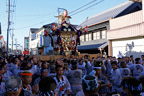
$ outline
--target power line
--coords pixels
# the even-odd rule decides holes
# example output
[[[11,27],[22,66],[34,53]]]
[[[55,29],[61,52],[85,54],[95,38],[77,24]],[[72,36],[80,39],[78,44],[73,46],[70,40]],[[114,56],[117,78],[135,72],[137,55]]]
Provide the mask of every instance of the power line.
[[[84,11],[104,1],[104,0],[102,0],[90,6],[85,8],[85,9],[82,9],[83,7],[85,7],[85,6],[92,4],[94,2],[98,0],[94,0],[82,6],[82,7],[78,8],[70,12],[70,14],[72,14],[71,17],[72,15],[75,15],[79,13]],[[44,21],[41,22],[39,23],[33,24],[33,25],[25,26],[25,27],[17,28],[13,30],[20,30],[20,29],[25,29],[25,28],[32,27],[32,26],[38,25],[44,23]],[[23,16],[42,16],[42,15],[51,15],[50,13],[49,14],[41,14],[41,15],[39,14],[38,15],[23,15]],[[80,10],[80,11],[78,11],[78,12],[74,13],[75,11]],[[80,10],[81,8],[82,10]],[[4,29],[3,31],[5,31]],[[73,14],[72,13],[73,13]],[[50,19],[51,20],[51,19]]]
[[[27,26],[14,29],[12,30],[19,30],[31,27],[37,25],[47,22],[48,20],[52,20],[53,18],[46,20],[32,25]],[[5,31],[7,30],[3,30],[1,31]]]
[[[27,17],[40,16],[51,15],[52,13],[53,12],[46,14],[40,14],[28,15],[20,15],[16,17]]]
[[[80,10],[80,9],[89,5],[98,0],[94,0],[90,2],[74,10],[69,13],[70,14],[74,13],[76,11]]]
[[[88,7],[77,12],[71,15],[72,16],[84,11],[100,3],[106,0],[102,0]]]
[[[26,22],[29,21],[38,20],[42,19],[47,18],[49,17],[46,15],[45,16],[41,16],[36,18],[32,18],[19,20],[18,21]],[[54,14],[50,14],[48,15],[52,15]]]
[[[48,21],[48,20],[44,20],[46,21],[42,21],[42,22],[31,25],[19,28],[13,30],[18,30],[27,28],[37,25],[41,24]],[[50,20],[54,19],[52,18],[50,19],[49,20]]]

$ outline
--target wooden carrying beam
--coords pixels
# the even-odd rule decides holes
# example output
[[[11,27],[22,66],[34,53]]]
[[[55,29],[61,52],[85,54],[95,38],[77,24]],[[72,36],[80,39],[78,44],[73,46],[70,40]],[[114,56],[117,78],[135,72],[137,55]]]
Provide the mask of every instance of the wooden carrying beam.
[[[70,57],[70,55],[65,56],[61,55],[43,55],[39,56],[40,58],[39,59],[43,61],[47,61],[52,60],[50,61],[56,60],[62,58],[63,58],[69,59]],[[85,56],[85,55],[89,55],[90,59],[93,57],[98,58],[96,57],[101,57],[103,55],[99,54],[81,54],[78,56],[74,56],[74,58],[81,58]]]

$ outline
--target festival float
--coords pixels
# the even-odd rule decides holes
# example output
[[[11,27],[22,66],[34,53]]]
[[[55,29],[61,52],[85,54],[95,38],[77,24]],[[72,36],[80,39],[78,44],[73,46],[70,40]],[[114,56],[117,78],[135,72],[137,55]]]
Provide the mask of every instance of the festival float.
[[[51,44],[53,47],[53,54],[56,55],[79,55],[80,53],[79,51],[78,53],[77,46],[78,45],[80,45],[80,35],[83,33],[79,30],[77,30],[75,26],[71,24],[70,25],[70,21],[71,17],[69,16],[68,15],[68,11],[66,10],[64,10],[64,12],[57,16],[56,16],[58,19],[58,23],[53,23],[50,28],[47,29],[49,30],[47,30],[51,39]]]
[[[79,30],[75,27],[77,27],[76,25],[72,25],[70,22],[71,17],[69,16],[68,15],[68,11],[66,10],[64,10],[60,15],[56,16],[58,18],[58,22],[57,23],[53,23],[45,29],[44,34],[45,36],[49,36],[51,39],[51,44],[53,48],[53,54],[52,54],[48,56],[40,56],[40,60],[52,60],[56,59],[54,60],[61,58],[69,58],[70,55],[74,55],[76,59],[77,58],[80,58],[86,55],[90,55],[88,54],[80,54],[80,52],[78,52],[77,47],[79,44],[80,46],[80,37],[82,33],[83,31],[83,33],[87,33],[88,32],[88,28],[86,25],[86,27],[82,29],[83,28],[79,28]],[[91,54],[90,57],[93,58],[91,57],[96,57],[96,54]]]

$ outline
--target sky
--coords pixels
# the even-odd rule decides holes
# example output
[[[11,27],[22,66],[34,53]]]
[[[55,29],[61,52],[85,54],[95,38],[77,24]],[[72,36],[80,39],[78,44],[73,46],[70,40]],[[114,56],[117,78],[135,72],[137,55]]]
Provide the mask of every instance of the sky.
[[[127,1],[129,0],[10,0],[10,3],[16,7],[11,7],[12,10],[14,10],[14,12],[11,12],[11,20],[12,22],[10,27],[15,30],[11,30],[9,36],[9,48],[11,48],[12,40],[12,31],[14,34],[14,44],[16,44],[16,41],[15,41],[17,38],[17,44],[19,44],[22,46],[24,46],[24,37],[28,37],[30,28],[40,28],[44,25],[54,22],[57,22],[57,18],[53,16],[57,16],[58,14],[58,8],[63,8],[65,9],[69,12],[78,13],[74,15],[70,14],[69,15],[73,18],[70,20],[71,24],[75,24],[78,25],[86,20],[87,17],[90,17],[99,13],[105,11],[122,3]],[[8,8],[8,0],[0,0],[0,19],[2,31],[2,35],[4,36],[4,40],[7,41],[7,24],[8,12],[7,14]],[[92,7],[88,8],[87,7],[101,1],[103,2],[99,3]],[[78,11],[85,9],[86,7],[86,10],[85,11],[79,12]],[[82,7],[82,9],[75,11],[75,10],[79,8]],[[88,5],[84,7],[83,7],[84,5]]]

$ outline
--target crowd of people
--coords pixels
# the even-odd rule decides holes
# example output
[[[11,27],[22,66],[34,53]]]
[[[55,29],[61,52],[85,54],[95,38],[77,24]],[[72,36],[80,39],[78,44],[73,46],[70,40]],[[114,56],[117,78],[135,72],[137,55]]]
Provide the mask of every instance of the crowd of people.
[[[144,55],[143,55],[139,58],[134,59],[132,55],[129,57],[124,57],[118,58],[109,56],[105,57],[99,57],[95,58],[95,57],[91,58],[87,55],[81,58],[76,58],[72,55],[68,58],[60,58],[56,60],[50,61],[52,60],[46,61],[44,61],[38,60],[36,56],[31,57],[27,56],[20,55],[18,56],[17,56],[0,57],[0,96],[144,96]]]

